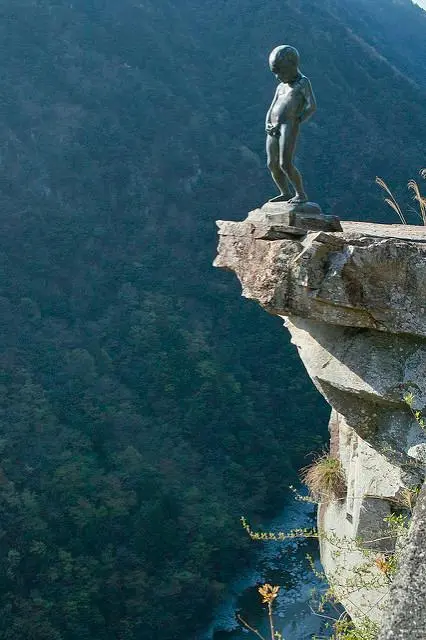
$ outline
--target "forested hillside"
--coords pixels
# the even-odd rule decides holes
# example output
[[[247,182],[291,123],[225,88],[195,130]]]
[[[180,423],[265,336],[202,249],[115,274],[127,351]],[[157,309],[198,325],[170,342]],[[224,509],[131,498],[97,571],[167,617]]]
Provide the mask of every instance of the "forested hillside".
[[[426,12],[409,0],[354,0],[348,0],[344,3],[340,0],[325,0],[327,5],[336,17],[340,16],[365,43],[372,47],[398,70],[416,84],[426,86],[426,48],[424,44]]]
[[[270,48],[286,40],[300,47],[304,71],[311,77],[319,101],[319,113],[304,128],[299,157],[311,195],[328,211],[353,218],[393,221],[373,183],[376,173],[401,186],[424,165],[425,93],[413,67],[397,67],[398,49],[390,63],[387,58],[394,27],[384,24],[380,48],[376,50],[365,19],[354,20],[352,0],[324,4],[323,0],[143,0],[0,0],[1,70],[0,278],[1,436],[0,443],[1,581],[0,588],[0,640],[184,640],[208,617],[226,582],[244,564],[248,545],[237,520],[242,513],[257,522],[281,506],[298,467],[306,463],[305,453],[319,448],[325,436],[327,412],[309,383],[279,322],[239,298],[239,289],[232,277],[212,270],[216,218],[240,218],[275,192],[263,162],[263,119],[275,85],[266,61]],[[424,57],[424,42],[410,37],[412,52]],[[405,9],[416,21],[426,20],[407,0]],[[399,6],[382,0],[390,16]]]

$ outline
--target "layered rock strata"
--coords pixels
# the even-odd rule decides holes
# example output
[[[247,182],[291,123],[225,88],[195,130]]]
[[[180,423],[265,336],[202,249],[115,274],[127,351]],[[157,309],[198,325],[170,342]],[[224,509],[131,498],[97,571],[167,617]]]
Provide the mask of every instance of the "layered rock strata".
[[[300,222],[292,227],[258,209],[242,222],[218,222],[220,242],[215,265],[233,271],[242,283],[243,296],[255,300],[269,313],[283,317],[301,358],[313,382],[332,407],[330,425],[332,454],[340,459],[347,485],[346,497],[319,505],[319,527],[325,534],[320,544],[323,565],[343,604],[354,619],[371,618],[380,621],[390,588],[380,565],[393,550],[395,539],[384,534],[385,519],[406,509],[407,499],[423,481],[426,458],[426,435],[416,419],[413,410],[426,411],[426,228],[343,221],[341,231],[333,231],[333,221],[316,220],[312,231]],[[412,393],[414,404],[411,409],[403,398]],[[370,560],[377,553],[377,563]],[[369,549],[369,562],[364,549]]]

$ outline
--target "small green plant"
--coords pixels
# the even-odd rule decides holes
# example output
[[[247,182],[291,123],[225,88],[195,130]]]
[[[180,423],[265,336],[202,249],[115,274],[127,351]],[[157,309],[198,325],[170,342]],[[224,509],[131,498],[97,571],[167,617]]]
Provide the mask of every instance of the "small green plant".
[[[404,395],[404,400],[410,409],[413,416],[421,429],[426,432],[426,420],[420,411],[414,408],[415,397],[413,393],[409,392]]]
[[[413,192],[413,199],[417,202],[418,210],[414,209],[415,212],[420,215],[423,225],[426,225],[426,198],[421,194],[419,186],[415,180],[411,179],[408,183],[408,189]],[[385,202],[395,211],[404,225],[408,224],[406,219],[398,202],[395,198],[391,190],[382,178],[376,176],[376,182],[386,193],[388,197],[385,198]],[[420,174],[423,179],[426,179],[426,169],[421,169]]]
[[[310,493],[314,500],[321,502],[328,502],[334,499],[340,499],[346,496],[346,482],[340,460],[332,456],[328,453],[325,453],[320,456],[310,465],[301,470],[301,479],[308,488]]]
[[[298,538],[302,539],[311,538],[317,538],[319,537],[317,529],[313,528],[298,529],[294,529],[287,532],[255,532],[247,521],[243,515],[240,520],[243,527],[252,540],[259,541],[268,541],[281,542],[285,540]]]
[[[410,520],[409,514],[405,514],[401,513],[400,514],[392,513],[384,519],[384,520],[388,527],[390,536],[396,539],[400,537],[405,537],[408,532]]]
[[[379,626],[374,622],[366,618],[360,622],[355,626],[353,622],[346,616],[344,616],[334,624],[332,640],[377,640],[379,632]]]
[[[358,620],[356,626],[345,611],[336,617],[332,617],[329,613],[330,608],[338,613],[340,609],[339,604],[339,598],[336,591],[336,584],[329,581],[328,588],[320,597],[316,604],[316,610],[312,609],[313,613],[325,619],[325,628],[327,631],[327,636],[313,636],[312,640],[377,640],[380,627],[366,616]],[[324,572],[320,571],[316,568],[314,559],[310,555],[306,555],[307,559],[315,576],[321,581],[326,582],[327,578]],[[365,581],[359,582],[360,576],[357,576],[357,588],[365,588]],[[329,615],[324,615],[326,610]]]

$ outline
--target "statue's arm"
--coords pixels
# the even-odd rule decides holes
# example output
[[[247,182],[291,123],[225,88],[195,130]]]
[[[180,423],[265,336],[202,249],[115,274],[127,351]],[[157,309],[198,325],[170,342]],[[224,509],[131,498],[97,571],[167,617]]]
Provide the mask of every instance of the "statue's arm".
[[[313,91],[310,81],[305,77],[304,85],[303,89],[305,97],[305,107],[302,113],[299,118],[300,123],[304,122],[312,116],[315,112],[317,108],[316,100]]]
[[[270,107],[266,115],[265,125],[265,129],[267,133],[268,132],[272,125],[271,124],[270,118],[272,109],[276,101],[278,92],[278,86],[275,93],[275,94]]]

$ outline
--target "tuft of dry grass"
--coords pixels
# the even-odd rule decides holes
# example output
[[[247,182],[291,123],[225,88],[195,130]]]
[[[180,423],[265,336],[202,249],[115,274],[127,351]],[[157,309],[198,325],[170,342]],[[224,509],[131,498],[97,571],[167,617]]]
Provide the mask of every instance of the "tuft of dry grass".
[[[421,195],[418,184],[414,180],[410,180],[408,184],[408,188],[413,191],[413,199],[417,201],[419,209],[423,224],[426,225],[426,198]],[[426,171],[425,174],[426,176]]]
[[[376,176],[376,183],[387,193],[389,197],[385,198],[385,202],[397,213],[402,223],[406,225],[407,223],[405,218],[399,205],[390,189],[382,178]]]
[[[408,189],[413,192],[413,199],[417,202],[419,210],[418,212],[413,208],[415,212],[420,214],[422,224],[426,226],[426,198],[421,194],[419,185],[415,180],[411,179],[408,183]],[[404,225],[408,224],[399,204],[388,186],[382,178],[376,176],[376,183],[384,190],[388,197],[385,198],[385,202],[395,211]],[[419,171],[421,178],[426,179],[426,169],[423,169]]]
[[[392,501],[395,505],[401,509],[405,509],[411,514],[412,514],[417,501],[420,489],[419,486],[415,488],[407,488],[401,489]]]
[[[311,464],[301,470],[301,478],[303,482],[308,488],[311,495],[316,501],[325,502],[329,502],[336,499],[341,499],[345,497],[347,490],[345,476],[340,461],[328,453],[325,453],[320,456]]]

